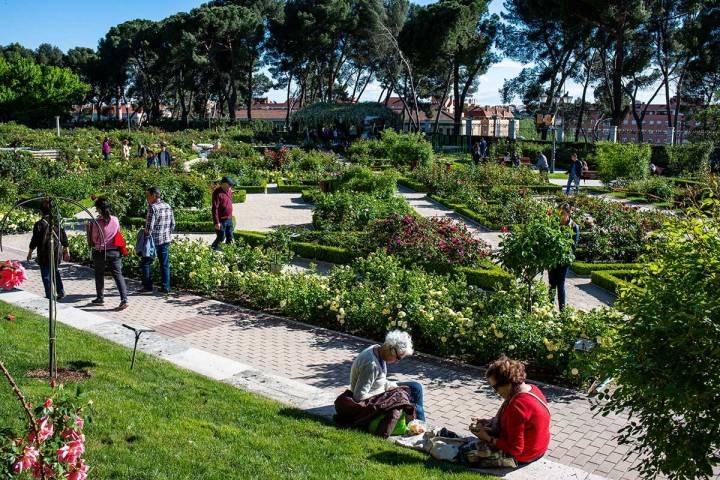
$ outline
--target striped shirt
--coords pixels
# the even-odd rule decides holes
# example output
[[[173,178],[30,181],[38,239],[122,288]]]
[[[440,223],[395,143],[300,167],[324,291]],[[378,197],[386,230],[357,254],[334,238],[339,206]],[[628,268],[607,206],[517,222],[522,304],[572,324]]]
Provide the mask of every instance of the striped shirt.
[[[155,245],[162,245],[171,242],[171,234],[175,227],[175,221],[173,212],[170,206],[161,199],[149,206],[146,217],[145,227],[151,234],[154,241]]]

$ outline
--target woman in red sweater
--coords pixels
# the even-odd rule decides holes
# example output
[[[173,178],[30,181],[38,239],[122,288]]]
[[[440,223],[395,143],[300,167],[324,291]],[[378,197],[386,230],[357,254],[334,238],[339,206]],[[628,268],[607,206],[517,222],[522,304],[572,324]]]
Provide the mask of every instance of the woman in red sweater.
[[[525,366],[520,362],[503,356],[491,364],[486,374],[488,384],[505,400],[493,420],[476,420],[470,427],[471,432],[489,445],[513,457],[520,466],[536,461],[544,455],[547,450],[550,439],[550,414],[546,399],[538,386],[525,384],[526,377]]]

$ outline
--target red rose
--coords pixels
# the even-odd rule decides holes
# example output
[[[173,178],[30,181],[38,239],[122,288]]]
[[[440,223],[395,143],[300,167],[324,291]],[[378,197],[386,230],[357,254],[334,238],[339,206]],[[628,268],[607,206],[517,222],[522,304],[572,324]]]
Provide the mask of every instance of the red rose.
[[[16,316],[12,314],[7,314],[6,316],[6,320],[10,321],[14,321],[16,320]]]

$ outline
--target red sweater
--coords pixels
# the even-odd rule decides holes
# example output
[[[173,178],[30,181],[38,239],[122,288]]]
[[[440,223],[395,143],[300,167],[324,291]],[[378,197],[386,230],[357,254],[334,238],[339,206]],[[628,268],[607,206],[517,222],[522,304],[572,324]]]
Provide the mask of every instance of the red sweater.
[[[232,190],[225,192],[222,187],[218,187],[213,191],[212,198],[212,214],[214,223],[218,224],[223,220],[232,218],[233,214],[233,194]]]
[[[547,409],[535,398],[527,393],[519,393],[514,396],[504,410],[500,420],[501,434],[496,444],[499,449],[512,456],[519,462],[528,462],[536,459],[544,455],[548,447],[550,439],[550,415]],[[531,385],[531,392],[547,403],[545,397],[538,387]]]

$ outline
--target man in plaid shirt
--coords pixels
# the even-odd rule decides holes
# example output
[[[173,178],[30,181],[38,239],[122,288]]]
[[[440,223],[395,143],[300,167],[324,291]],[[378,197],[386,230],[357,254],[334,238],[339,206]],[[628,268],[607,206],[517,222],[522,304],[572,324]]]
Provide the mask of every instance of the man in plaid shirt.
[[[170,293],[170,275],[169,250],[172,232],[175,228],[175,221],[173,212],[170,206],[162,200],[159,189],[155,187],[149,187],[145,193],[149,206],[146,217],[145,228],[146,239],[151,236],[154,242],[156,255],[160,259],[162,286],[160,291],[165,294]],[[154,257],[141,257],[141,268],[143,287],[136,293],[153,293],[152,272],[151,268],[154,261]]]

